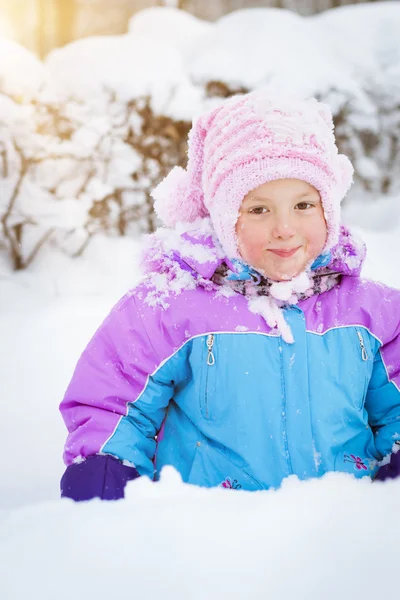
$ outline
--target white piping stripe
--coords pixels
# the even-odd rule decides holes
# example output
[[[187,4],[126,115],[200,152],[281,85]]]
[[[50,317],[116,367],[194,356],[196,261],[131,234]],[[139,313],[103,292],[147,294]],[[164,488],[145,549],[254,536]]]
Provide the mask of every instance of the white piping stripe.
[[[381,346],[383,346],[383,342],[372,332],[365,326],[360,324],[354,323],[353,324],[336,326],[335,327],[331,327],[323,331],[324,332],[319,332],[310,330],[306,330],[307,333],[309,333],[322,336],[323,335],[328,332],[333,330],[354,327],[358,327],[363,329],[369,332],[371,335],[373,337],[379,342]]]
[[[338,326],[330,328],[325,331],[321,333],[309,330],[305,330],[309,333],[317,335],[323,335],[329,331],[337,329],[352,327],[357,327],[362,328],[370,333],[372,337],[373,337],[379,342],[381,347],[378,349],[386,374],[389,383],[393,384],[400,393],[400,389],[396,382],[390,376],[384,359],[382,355],[381,349],[384,345],[382,341],[372,332],[366,326],[358,324],[353,324],[351,325],[346,325]]]

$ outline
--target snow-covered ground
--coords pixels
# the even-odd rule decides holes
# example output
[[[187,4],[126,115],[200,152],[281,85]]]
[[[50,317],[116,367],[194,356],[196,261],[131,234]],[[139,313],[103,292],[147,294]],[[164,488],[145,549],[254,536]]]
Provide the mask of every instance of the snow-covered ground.
[[[17,274],[0,276],[0,337],[2,344],[0,371],[2,406],[7,407],[7,419],[0,419],[0,437],[6,450],[0,456],[0,507],[18,506],[46,500],[56,500],[59,496],[59,478],[63,471],[61,455],[65,432],[63,423],[58,413],[58,406],[78,356],[95,330],[112,306],[138,280],[137,267],[138,242],[125,238],[111,240],[99,237],[88,249],[84,257],[75,261],[60,254],[45,251],[29,271]]]
[[[278,492],[233,492],[222,489],[206,490],[181,484],[175,473],[166,469],[161,484],[151,484],[150,480],[140,479],[129,484],[126,500],[116,503],[102,503],[98,501],[77,505],[69,501],[47,503],[2,515],[1,525],[0,560],[2,597],[8,600],[123,600],[132,598],[178,600],[230,599],[307,600],[367,600],[395,596],[399,588],[398,575],[397,540],[400,533],[398,510],[400,499],[400,482],[379,484],[355,480],[344,474],[332,474],[319,481],[300,482],[288,479]]]

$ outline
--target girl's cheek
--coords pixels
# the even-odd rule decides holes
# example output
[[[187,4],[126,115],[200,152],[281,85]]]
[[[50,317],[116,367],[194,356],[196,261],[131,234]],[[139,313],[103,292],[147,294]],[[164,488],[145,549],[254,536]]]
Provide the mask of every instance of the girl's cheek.
[[[327,227],[325,219],[323,215],[321,215],[319,220],[318,221],[318,222],[310,233],[314,235],[315,243],[317,244],[321,244],[321,242],[324,246],[327,238]]]
[[[239,230],[238,229],[239,249],[240,253],[245,260],[248,257],[251,252],[251,236],[249,236],[248,232],[245,226],[241,226]]]
[[[238,223],[237,232],[239,243],[239,249],[242,257],[248,260],[252,257],[259,255],[261,249],[265,246],[267,239],[265,228],[260,224],[252,222],[247,222],[243,220]]]
[[[319,231],[314,230],[309,232],[308,241],[309,239],[308,248],[308,252],[311,258],[316,258],[322,251],[325,245],[327,236],[326,229],[321,228]]]
[[[260,252],[260,248],[262,244],[260,242],[254,235],[250,235],[248,236],[247,236],[242,245],[242,252],[245,253],[248,258],[252,257],[256,257]]]
[[[247,244],[247,242],[251,237],[251,226],[249,226],[249,224],[244,221],[240,222],[239,223],[237,229],[237,234],[241,243]]]

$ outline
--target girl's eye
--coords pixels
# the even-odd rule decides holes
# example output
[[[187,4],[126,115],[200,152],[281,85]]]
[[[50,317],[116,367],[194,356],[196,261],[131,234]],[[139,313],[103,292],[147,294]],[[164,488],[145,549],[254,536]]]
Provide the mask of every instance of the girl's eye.
[[[306,210],[313,207],[314,205],[310,203],[306,202],[301,202],[296,205],[297,210],[298,209],[302,211],[305,210]]]
[[[268,210],[264,207],[253,207],[255,208],[251,208],[249,212],[252,214],[260,215],[265,213]]]

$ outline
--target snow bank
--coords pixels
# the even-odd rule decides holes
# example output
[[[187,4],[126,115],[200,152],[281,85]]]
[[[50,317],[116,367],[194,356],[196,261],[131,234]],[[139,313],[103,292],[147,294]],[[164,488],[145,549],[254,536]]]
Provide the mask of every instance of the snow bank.
[[[330,100],[338,104],[332,108],[337,111],[350,96],[356,98],[360,104],[369,102],[365,97],[365,86],[391,68],[398,66],[400,61],[400,44],[398,34],[400,23],[400,1],[346,7],[331,10],[312,17],[302,17],[291,11],[271,8],[245,9],[232,12],[213,24],[197,19],[184,11],[170,7],[154,7],[139,12],[131,18],[128,35],[86,38],[51,52],[46,61],[50,77],[59,93],[87,99],[108,88],[127,99],[146,93],[151,93],[158,107],[162,106],[166,112],[171,101],[176,115],[181,109],[187,119],[187,105],[191,104],[191,117],[201,108],[195,89],[204,87],[209,81],[222,81],[233,89],[267,87],[310,95],[325,96],[334,89],[337,96],[331,94]]]
[[[128,27],[129,31],[135,38],[146,37],[169,43],[178,47],[182,53],[193,45],[214,29],[214,25],[210,23],[197,18],[185,11],[170,7],[154,7],[137,12],[131,19]]]
[[[78,40],[62,48],[53,50],[44,61],[51,84],[47,92],[64,102],[74,100],[83,101],[92,112],[101,113],[112,95],[119,102],[126,105],[130,100],[150,95],[154,112],[178,119],[191,119],[194,111],[201,109],[202,90],[193,85],[185,69],[185,55],[176,44],[164,37],[126,34],[118,36],[97,36]]]
[[[21,101],[28,101],[37,94],[39,90],[44,84],[46,80],[46,73],[43,64],[28,50],[19,44],[9,39],[0,36],[0,92],[16,97]]]
[[[66,431],[58,407],[80,354],[99,325],[120,297],[138,281],[139,244],[128,237],[112,239],[99,235],[88,248],[84,256],[73,260],[59,251],[49,247],[40,254],[29,270],[10,275],[0,262],[0,338],[3,342],[3,350],[0,354],[0,370],[2,409],[8,415],[0,421],[0,437],[5,451],[0,454],[0,509],[57,499],[59,495],[59,482],[64,469],[62,454]],[[1,599],[9,599],[0,592]]]
[[[320,13],[310,18],[310,22],[320,29],[325,41],[331,45],[337,55],[345,62],[352,73],[358,79],[373,74],[379,75],[381,69],[385,70],[391,66],[400,62],[400,45],[398,35],[400,28],[400,2],[396,1],[344,6]]]
[[[161,483],[155,485],[145,478],[129,483],[126,499],[115,503],[92,502],[76,505],[67,500],[3,513],[0,517],[0,563],[3,567],[1,587],[6,600],[99,600],[160,597],[166,600],[195,600],[228,598],[232,600],[254,599],[289,600],[296,598],[311,600],[352,600],[357,597],[366,600],[395,595],[399,587],[398,578],[397,539],[400,534],[398,511],[400,500],[400,482],[376,483],[355,480],[343,474],[332,474],[319,481],[300,482],[295,479],[288,479],[281,490],[255,493],[220,489],[206,490],[182,484],[176,472],[168,468],[163,471]]]
[[[329,47],[319,39],[318,28],[312,26],[310,20],[287,10],[259,8],[236,11],[220,19],[194,55],[190,68],[191,75],[196,82],[203,84],[211,80],[227,82],[233,88],[243,87],[252,89],[266,86],[270,88],[307,95],[323,92],[329,85],[340,80],[342,85],[350,89],[355,88],[355,82],[348,77],[348,72],[332,53]]]
[[[137,40],[130,35],[90,37],[78,40],[62,48],[54,50],[49,54],[45,62],[54,86],[62,98],[70,96],[90,100],[91,96],[110,90],[114,91],[120,99],[126,101],[142,95],[151,94],[158,90],[175,85],[184,77],[180,55],[174,48],[154,39],[148,38]]]
[[[229,83],[234,87],[244,86],[250,89],[261,86],[276,87],[307,94],[322,94],[329,86],[355,92],[365,78],[379,75],[381,70],[400,63],[400,45],[398,34],[400,23],[400,2],[395,1],[344,7],[327,11],[311,17],[303,17],[287,10],[267,8],[237,10],[220,19],[205,38],[193,41],[197,48],[190,69],[192,77],[201,84],[213,79]]]

